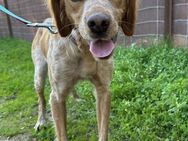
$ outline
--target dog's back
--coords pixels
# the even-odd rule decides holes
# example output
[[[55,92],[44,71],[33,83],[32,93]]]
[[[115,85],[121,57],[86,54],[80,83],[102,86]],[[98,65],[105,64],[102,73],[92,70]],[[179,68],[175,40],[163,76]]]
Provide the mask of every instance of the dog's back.
[[[37,32],[32,43],[32,51],[35,51],[37,47],[38,48],[41,48],[41,50],[44,56],[46,57],[49,45],[49,42],[50,34],[48,30],[44,28],[39,28],[37,31]],[[53,19],[49,18],[45,20],[44,23],[52,24],[52,20]]]

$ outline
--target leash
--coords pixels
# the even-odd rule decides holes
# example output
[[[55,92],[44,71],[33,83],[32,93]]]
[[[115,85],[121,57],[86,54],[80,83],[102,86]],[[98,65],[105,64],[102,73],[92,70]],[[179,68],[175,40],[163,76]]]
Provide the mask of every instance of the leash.
[[[50,24],[51,23],[32,23],[32,22],[27,20],[23,18],[18,16],[7,9],[1,5],[0,6],[0,11],[1,11],[6,14],[7,14],[12,17],[16,19],[29,27],[45,28],[46,28],[53,34],[57,34],[58,32],[55,26]]]

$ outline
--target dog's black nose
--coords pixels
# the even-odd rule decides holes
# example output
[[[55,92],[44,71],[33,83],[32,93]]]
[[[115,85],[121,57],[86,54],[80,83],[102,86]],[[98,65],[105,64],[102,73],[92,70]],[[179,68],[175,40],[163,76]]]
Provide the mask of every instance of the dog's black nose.
[[[100,35],[106,33],[109,27],[110,23],[110,16],[103,14],[94,14],[96,15],[92,15],[88,18],[87,23],[88,26],[91,31],[92,32],[98,35]]]

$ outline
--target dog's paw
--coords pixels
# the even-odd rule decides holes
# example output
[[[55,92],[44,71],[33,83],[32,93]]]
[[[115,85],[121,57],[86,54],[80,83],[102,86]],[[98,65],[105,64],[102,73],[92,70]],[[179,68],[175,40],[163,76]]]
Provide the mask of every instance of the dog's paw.
[[[42,118],[43,119],[38,120],[34,128],[36,130],[34,131],[39,131],[46,123],[46,119]]]
[[[79,97],[73,99],[77,102],[82,102],[83,100]]]

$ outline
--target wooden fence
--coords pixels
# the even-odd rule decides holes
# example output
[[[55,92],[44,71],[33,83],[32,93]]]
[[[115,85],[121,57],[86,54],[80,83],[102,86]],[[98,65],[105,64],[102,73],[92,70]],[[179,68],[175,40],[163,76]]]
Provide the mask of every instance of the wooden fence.
[[[131,43],[135,41],[141,42],[153,38],[158,39],[162,38],[167,35],[173,39],[177,44],[184,45],[188,45],[188,0],[140,0],[140,6],[138,12],[138,18],[136,26],[136,31],[134,36],[129,38],[120,33],[119,37],[118,39],[119,43],[126,44]],[[50,16],[46,7],[45,0],[0,0],[0,3],[9,9],[13,12],[23,17],[32,21],[41,22],[46,18]],[[0,37],[9,36],[13,36],[13,37],[25,39],[31,41],[36,31],[35,29],[29,28],[25,26],[19,22],[0,12]]]

